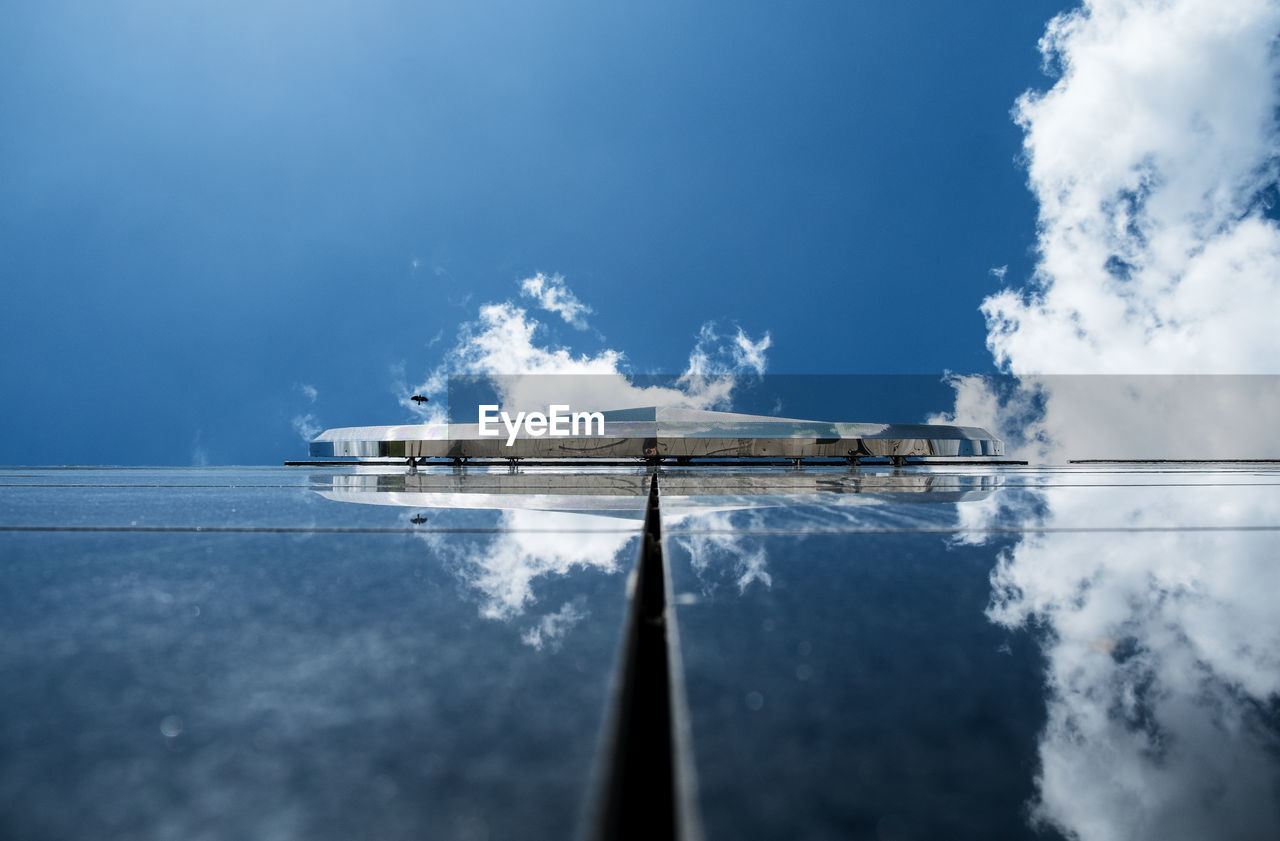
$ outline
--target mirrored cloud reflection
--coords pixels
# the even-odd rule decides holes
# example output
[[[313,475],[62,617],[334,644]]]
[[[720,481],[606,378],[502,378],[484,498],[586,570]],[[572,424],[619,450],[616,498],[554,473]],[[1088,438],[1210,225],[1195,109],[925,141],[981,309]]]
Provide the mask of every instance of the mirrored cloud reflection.
[[[645,502],[643,476],[601,476],[597,482],[582,482],[580,477],[475,472],[405,474],[404,468],[368,467],[356,473],[313,477],[319,494],[333,501],[408,508],[399,518],[404,526],[423,529],[417,536],[427,544],[433,557],[448,565],[475,599],[480,616],[516,626],[524,643],[535,648],[555,648],[575,626],[589,615],[580,596],[549,600],[543,591],[547,582],[590,571],[611,575],[631,568],[643,519]],[[455,515],[487,511],[464,522]]]
[[[536,648],[555,647],[586,615],[581,598],[547,602],[538,594],[542,584],[587,570],[610,574],[631,572],[646,504],[649,477],[644,471],[591,473],[478,471],[405,473],[403,467],[358,467],[356,473],[312,477],[318,493],[333,501],[409,508],[399,520],[418,527],[434,555],[450,565],[477,600],[480,616],[518,626],[522,641]],[[662,472],[664,528],[679,530],[674,539],[690,553],[694,567],[707,591],[730,583],[740,593],[752,586],[772,586],[765,549],[750,533],[766,526],[769,509],[786,509],[786,523],[804,529],[886,524],[904,502],[939,503],[984,499],[998,480],[993,476],[876,473],[857,471],[735,472],[699,470]],[[442,522],[435,513],[418,523],[420,512],[491,512],[481,540],[429,526]]]
[[[1079,839],[1179,839],[1280,837],[1280,616],[1274,597],[1280,590],[1280,533],[1257,528],[1280,523],[1280,474],[1232,471],[1146,475],[1166,487],[1120,487],[1115,476],[1100,479],[1110,486],[1044,488],[1030,527],[1050,530],[1105,525],[1131,529],[1214,528],[1219,530],[1060,532],[1033,532],[1000,557],[992,576],[991,620],[1008,628],[1032,626],[1045,630],[1047,723],[1039,744],[1038,798],[1031,804],[1033,820]],[[1203,483],[1203,488],[1176,487],[1184,482]]]
[[[763,535],[780,526],[795,533],[925,526],[951,527],[959,507],[945,503],[978,503],[987,499],[1002,480],[993,474],[876,471],[854,470],[772,473],[720,474],[675,473],[664,476],[663,522],[666,532],[688,555],[704,595],[729,586],[742,595],[752,586],[771,587],[773,582]]]
[[[983,543],[986,529],[1031,529],[994,567],[988,618],[999,625],[1040,631],[1045,659],[1046,725],[1041,735],[1032,821],[1080,839],[1257,838],[1280,834],[1280,762],[1280,620],[1273,597],[1280,589],[1280,532],[1257,528],[1280,522],[1280,474],[1259,470],[1093,473],[1071,470],[1022,475],[1033,487],[997,492],[1002,476],[805,472],[744,475],[664,471],[664,525],[688,553],[705,589],[742,592],[772,585],[768,558],[755,531],[783,521],[789,529],[850,529],[938,526],[962,543]],[[465,545],[440,532],[423,535],[457,570],[484,617],[512,624],[526,645],[554,648],[584,617],[581,599],[539,600],[540,585],[588,567],[610,575],[631,570],[646,478],[642,473],[589,475],[479,473],[403,475],[328,476],[327,498],[426,509],[481,509],[499,512],[496,534]],[[906,506],[903,502],[967,502],[963,505]]]

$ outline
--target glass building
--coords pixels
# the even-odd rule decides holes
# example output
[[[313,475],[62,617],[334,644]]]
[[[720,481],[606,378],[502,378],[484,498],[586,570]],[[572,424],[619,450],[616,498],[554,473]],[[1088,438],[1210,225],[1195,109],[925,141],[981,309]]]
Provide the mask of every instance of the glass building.
[[[754,462],[704,463],[669,452],[608,460],[434,461],[406,466],[407,450],[394,461],[263,468],[2,468],[0,484],[0,838],[530,839],[595,838],[1280,838],[1280,628],[1273,599],[1280,590],[1280,471],[1271,463],[1030,465],[870,450],[853,457],[758,453]]]

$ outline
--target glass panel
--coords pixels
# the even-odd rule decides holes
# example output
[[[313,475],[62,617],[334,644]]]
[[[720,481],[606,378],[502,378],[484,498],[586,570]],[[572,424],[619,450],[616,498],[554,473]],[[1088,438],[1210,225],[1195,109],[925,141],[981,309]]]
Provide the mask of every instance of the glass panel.
[[[0,524],[9,526],[70,527],[325,529],[392,529],[495,528],[507,531],[533,525],[523,522],[512,523],[504,510],[596,513],[597,517],[571,519],[572,528],[593,531],[633,531],[639,526],[626,521],[643,518],[645,478],[634,470],[603,471],[590,477],[559,471],[526,470],[514,475],[505,468],[468,468],[464,473],[438,467],[408,475],[402,465],[322,468],[78,469],[0,470]],[[547,518],[536,518],[540,529],[553,528]]]
[[[840,479],[829,493],[776,497],[764,508],[733,502],[691,511],[675,498],[664,523],[702,819],[709,838],[989,838],[993,837],[1254,838],[1280,835],[1280,765],[1275,757],[1280,738],[1280,621],[1272,595],[1280,589],[1280,473],[1252,468],[1230,471],[1095,469],[997,471],[967,476],[995,481],[964,496],[906,492],[926,471],[867,471]],[[855,480],[878,492],[850,499],[845,489]]]
[[[563,838],[571,836],[588,816],[625,607],[625,573],[634,562],[640,519],[551,511],[429,507],[449,500],[419,496],[391,505],[357,505],[331,498],[352,472],[307,470],[3,471],[0,482],[42,486],[1,489],[0,538],[0,833],[7,837],[159,838],[228,837],[369,838]],[[134,522],[183,531],[139,531]],[[324,531],[353,525],[365,531]]]

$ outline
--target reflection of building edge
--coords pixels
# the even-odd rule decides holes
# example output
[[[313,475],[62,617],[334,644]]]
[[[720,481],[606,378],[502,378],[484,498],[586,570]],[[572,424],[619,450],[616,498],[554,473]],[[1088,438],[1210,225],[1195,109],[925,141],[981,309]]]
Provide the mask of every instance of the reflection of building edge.
[[[649,480],[647,473],[586,473],[573,475],[544,473],[395,473],[314,476],[312,487],[328,499],[341,502],[425,508],[526,509],[584,512],[632,512],[642,510]],[[761,508],[788,504],[788,498],[807,495],[831,495],[829,503],[837,506],[915,503],[954,503],[985,498],[999,485],[999,476],[987,475],[812,472],[781,473],[683,472],[676,470],[662,473],[663,496],[675,507],[728,509]]]
[[[821,422],[683,409],[652,408],[606,412],[602,436],[530,436],[521,432],[516,438],[480,436],[477,424],[433,424],[339,428],[327,430],[310,443],[311,458],[505,459],[687,459],[816,458],[994,457],[1004,455],[1003,443],[981,428],[960,426]]]

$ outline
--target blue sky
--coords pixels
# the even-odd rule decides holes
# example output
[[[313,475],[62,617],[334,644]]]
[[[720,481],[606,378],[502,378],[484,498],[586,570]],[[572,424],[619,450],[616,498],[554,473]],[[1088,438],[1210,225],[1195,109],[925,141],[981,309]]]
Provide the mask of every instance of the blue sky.
[[[304,452],[292,420],[304,412],[324,426],[408,421],[398,388],[423,381],[487,302],[520,301],[522,279],[555,273],[592,312],[585,331],[543,312],[538,341],[588,355],[619,350],[629,371],[680,373],[708,321],[723,335],[769,336],[769,373],[887,373],[994,370],[982,300],[1034,271],[1038,205],[1011,110],[1024,90],[1050,88],[1036,44],[1051,17],[1073,4],[1043,2],[725,3],[477,2],[51,2],[9,7],[0,37],[0,260],[5,302],[0,314],[4,405],[0,463],[274,463]]]

